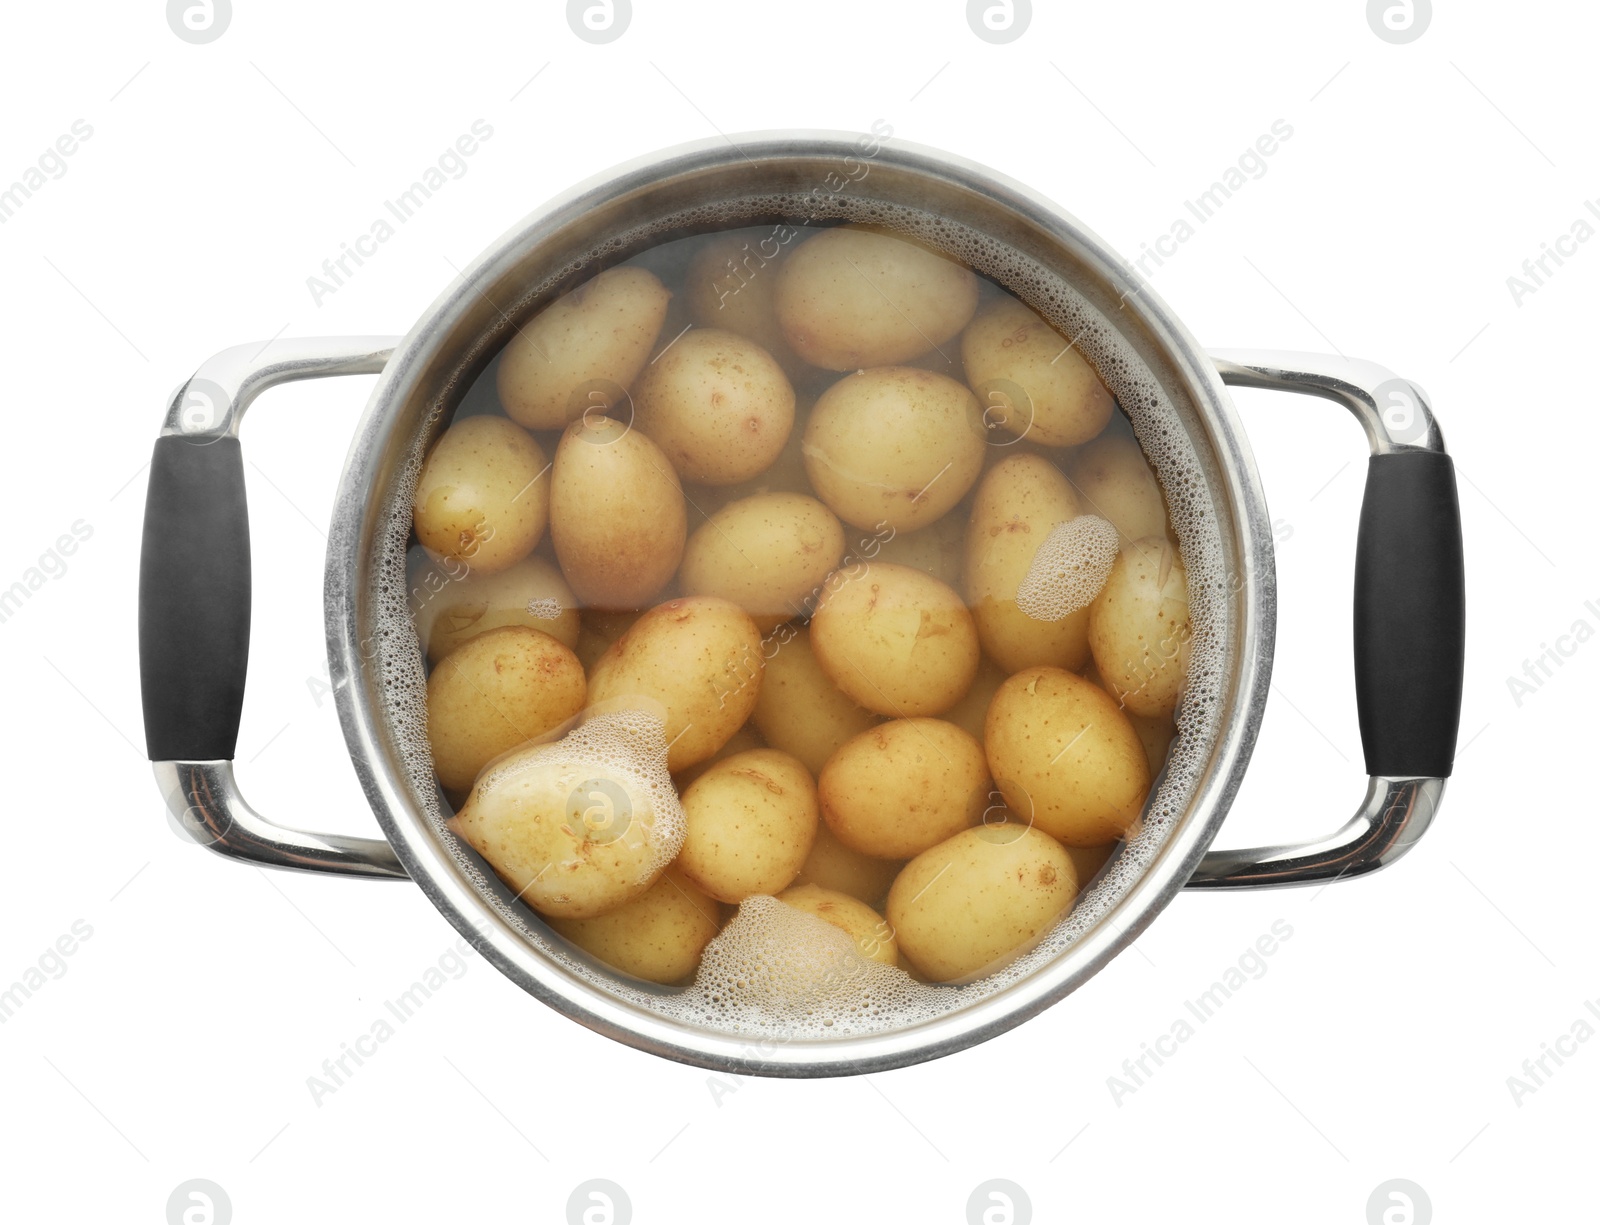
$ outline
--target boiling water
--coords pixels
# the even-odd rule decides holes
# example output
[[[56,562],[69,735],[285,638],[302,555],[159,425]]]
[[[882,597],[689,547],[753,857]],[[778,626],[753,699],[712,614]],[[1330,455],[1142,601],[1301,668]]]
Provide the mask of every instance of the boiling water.
[[[495,403],[493,368],[470,387],[455,387],[444,393],[393,490],[375,567],[378,622],[371,644],[383,685],[384,714],[405,757],[414,799],[488,905],[542,955],[604,992],[670,1020],[768,1042],[867,1034],[913,1025],[980,1000],[1038,970],[1102,922],[1152,863],[1195,792],[1219,725],[1228,633],[1224,552],[1201,466],[1172,403],[1114,326],[1076,290],[1036,261],[942,217],[909,208],[838,197],[824,219],[872,223],[939,248],[1022,300],[1074,343],[1115,397],[1160,482],[1187,575],[1192,638],[1188,685],[1176,715],[1177,734],[1135,832],[1042,940],[988,977],[959,986],[920,983],[899,969],[861,958],[846,934],[769,897],[750,898],[707,948],[693,985],[675,990],[620,977],[552,933],[444,824],[451,812],[435,779],[426,735],[425,670],[406,594],[412,495],[425,448],[451,414]],[[684,266],[698,235],[749,225],[753,239],[771,233],[770,218],[819,215],[810,197],[774,196],[688,211],[617,236],[582,261],[560,270],[507,315],[521,321],[531,312],[522,308],[626,258],[670,277]],[[1088,563],[1090,571],[1108,569],[1116,544],[1092,525],[1062,525],[1045,544],[1032,588],[1018,593],[1037,616],[1058,617],[1083,602],[1071,580],[1049,581],[1047,561]],[[802,398],[843,375],[819,370],[816,388],[796,384]],[[676,330],[670,316],[657,348]],[[484,341],[503,346],[510,333]]]

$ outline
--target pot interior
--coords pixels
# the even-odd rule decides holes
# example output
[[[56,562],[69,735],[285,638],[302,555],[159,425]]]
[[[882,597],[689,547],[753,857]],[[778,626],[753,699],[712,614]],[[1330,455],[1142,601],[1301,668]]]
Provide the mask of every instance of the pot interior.
[[[1048,203],[979,169],[926,151],[827,139],[740,139],[736,148],[702,145],[623,169],[556,202],[502,240],[445,293],[402,344],[381,380],[347,470],[350,546],[330,553],[330,601],[346,632],[329,631],[352,747],[382,823],[415,877],[458,926],[482,933],[484,951],[526,988],[579,1020],[642,1046],[724,1067],[738,1044],[792,1048],[777,1060],[808,1070],[831,1062],[830,1049],[892,1038],[891,1062],[911,1062],[993,1033],[1066,994],[1136,934],[1181,885],[1216,830],[1249,752],[1261,700],[1241,647],[1270,587],[1270,557],[1252,521],[1253,472],[1214,374],[1176,321],[1096,241]],[[406,594],[412,495],[423,455],[516,329],[552,300],[597,273],[672,238],[737,227],[843,223],[870,222],[930,243],[1011,291],[1079,346],[1127,414],[1168,498],[1188,575],[1194,658],[1168,764],[1151,788],[1140,829],[1043,941],[993,975],[959,987],[874,981],[866,996],[854,970],[822,976],[815,992],[786,995],[759,969],[675,990],[622,979],[556,936],[443,822],[451,815],[434,777],[425,732],[425,672]]]

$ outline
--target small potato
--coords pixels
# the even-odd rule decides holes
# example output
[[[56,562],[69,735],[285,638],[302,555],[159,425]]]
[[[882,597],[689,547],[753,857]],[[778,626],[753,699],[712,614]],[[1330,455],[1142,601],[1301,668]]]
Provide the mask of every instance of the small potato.
[[[1098,687],[1078,675],[1057,668],[1035,667],[1016,673],[998,690],[987,713],[984,743],[991,773],[1008,807],[1022,819],[1070,846],[1089,847],[1115,841],[1126,835],[1139,817],[1151,780],[1144,746],[1116,702]]]
[[[664,709],[669,750],[668,768],[675,773],[712,757],[748,719],[760,691],[763,663],[760,634],[746,613],[728,601],[706,597],[675,599],[649,610],[607,650],[591,671],[588,696],[591,706]]]
[[[897,965],[898,953],[894,933],[885,919],[867,904],[846,894],[814,885],[797,885],[778,895],[779,901],[811,915],[842,931],[852,939],[862,957],[889,965]]]
[[[974,682],[960,701],[941,716],[965,730],[976,739],[982,741],[986,714],[991,700],[1009,674],[984,657]]]
[[[969,689],[978,669],[980,651],[972,617],[954,590],[921,571],[891,564],[873,563],[848,566],[831,576],[811,623],[811,645],[824,672],[848,696],[872,712],[900,717],[940,714],[956,704]]]
[[[1117,529],[1119,542],[1124,546],[1137,539],[1169,535],[1169,521],[1162,493],[1152,469],[1135,439],[1123,433],[1107,433],[1075,452],[1066,470],[1084,510],[1107,520]]]
[[[455,421],[432,446],[419,475],[414,500],[413,523],[420,543],[438,558],[462,563],[480,575],[503,571],[532,552],[542,537],[549,515],[551,485],[545,455],[538,443],[518,425],[498,416],[474,416]]]
[[[921,975],[934,982],[952,982],[970,979],[997,968],[1034,945],[1075,900],[1079,884],[1072,859],[1061,845],[1035,828],[1009,821],[971,828],[922,853],[904,867],[890,891],[885,913],[902,954]]]
[[[699,777],[681,796],[687,824],[683,846],[677,861],[685,876],[712,897],[732,904],[759,894],[775,895],[792,882],[810,851],[818,825],[817,795],[810,773],[793,757],[774,749],[758,749],[725,758]]]
[[[996,425],[1008,434],[1052,447],[1078,446],[1096,437],[1106,425],[1114,409],[1114,400],[1091,367],[1069,341],[1020,301],[1006,296],[985,306],[967,327],[961,338],[961,354],[967,380],[984,408],[986,424]]]
[[[568,583],[585,604],[618,611],[644,607],[661,591],[677,569],[686,540],[687,516],[677,474],[659,448],[643,434],[607,417],[590,417],[577,421],[565,431],[557,448],[551,482],[551,532],[556,554]]]
[[[863,732],[842,746],[826,764],[817,782],[822,818],[843,844],[865,854],[890,859],[913,857],[980,821],[989,801],[989,776],[982,744],[952,723],[932,718],[895,719]]]
[[[762,643],[766,660],[759,696],[751,718],[770,745],[796,756],[813,774],[819,773],[832,754],[851,737],[879,722],[879,717],[856,702],[835,684],[817,661],[807,629],[797,626],[782,626]]]
[[[795,393],[779,364],[759,345],[733,332],[710,328],[692,328],[677,339],[648,366],[640,378],[634,397],[637,427],[658,444],[684,480],[714,485],[729,485],[752,479],[771,466],[782,450],[794,425]]]
[[[881,542],[874,551],[863,550],[868,559],[909,566],[923,571],[958,590],[961,586],[964,549],[965,517],[957,512],[947,514],[930,525],[914,531],[896,532]]]
[[[941,375],[900,366],[864,370],[835,382],[818,400],[807,423],[803,445],[806,468],[817,495],[845,522],[870,531],[883,526],[908,532],[939,520],[965,496],[982,469],[986,449],[976,400],[964,385]]]
[[[585,919],[549,919],[552,929],[603,963],[624,974],[659,984],[676,984],[689,978],[697,969],[703,948],[720,931],[722,916],[720,904],[705,895],[674,866],[669,866],[642,895],[603,915]]]
[[[797,246],[784,263],[778,277],[776,307],[777,319],[790,346],[805,360],[828,369],[843,371],[900,363],[919,356],[953,339],[972,317],[978,299],[978,279],[964,266],[910,239],[854,224],[822,231]]]
[[[586,414],[602,414],[616,407],[646,364],[661,329],[671,295],[653,273],[642,268],[624,266],[606,270],[545,307],[504,348],[497,375],[498,394],[508,416],[528,429],[559,430]]]
[[[680,578],[684,595],[709,595],[731,600],[749,613],[763,633],[790,619],[807,615],[822,584],[839,563],[845,548],[844,530],[832,512],[818,500],[798,493],[759,494],[727,505],[690,536],[684,552]]]
[[[794,882],[795,887],[810,885],[845,894],[873,907],[879,907],[902,864],[900,861],[875,858],[850,849],[836,838],[826,824],[821,823],[811,851]]]
[[[438,777],[447,790],[465,791],[490,760],[527,741],[536,739],[579,713],[585,701],[585,684],[582,666],[572,651],[549,635],[523,626],[505,626],[478,635],[451,652],[430,674],[427,685],[427,732]]]
[[[1037,551],[1057,525],[1076,518],[1080,509],[1067,478],[1050,461],[1036,454],[1008,455],[989,470],[979,484],[967,528],[964,573],[965,591],[985,652],[1008,673],[1043,663],[1075,670],[1088,659],[1088,610],[1086,606],[1056,621],[1038,620],[1018,608],[1017,592],[1029,573]]]
[[[590,918],[616,910],[646,892],[674,856],[683,837],[683,816],[669,790],[665,801],[647,773],[617,766],[614,742],[598,748],[580,728],[555,743],[525,747],[497,762],[478,782],[461,811],[448,822],[449,828],[477,851],[524,902],[548,917]]]
[[[1173,715],[1186,682],[1192,641],[1185,572],[1176,550],[1164,537],[1148,537],[1128,545],[1121,551],[1106,584],[1090,608],[1089,639],[1099,673],[1111,695],[1132,715],[1163,718]]]
[[[555,565],[541,557],[531,556],[500,572],[488,576],[465,572],[454,578],[442,569],[430,571],[411,583],[412,616],[429,662],[435,664],[465,642],[489,630],[514,624],[546,632],[570,649],[578,646],[580,623],[576,598]]]
[[[685,274],[684,295],[691,320],[700,327],[724,329],[750,339],[773,356],[788,373],[802,366],[789,347],[776,316],[776,290],[780,266],[792,248],[775,235],[770,227],[712,235],[695,254]]]

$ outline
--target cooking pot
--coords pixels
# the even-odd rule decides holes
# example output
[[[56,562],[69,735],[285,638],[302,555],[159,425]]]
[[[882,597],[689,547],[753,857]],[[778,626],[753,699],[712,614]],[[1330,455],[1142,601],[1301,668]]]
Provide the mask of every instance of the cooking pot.
[[[1452,767],[1462,684],[1464,621],[1463,553],[1453,466],[1422,390],[1370,363],[1296,354],[1205,351],[1127,263],[1058,206],[1016,182],[962,159],[911,144],[830,133],[781,133],[701,141],[626,164],[555,199],[498,241],[444,292],[405,336],[279,341],[228,349],[205,363],[172,397],[151,464],[140,579],[141,674],[148,753],[170,811],[190,835],[219,853],[259,865],[412,881],[510,979],[569,1018],[638,1048],[708,1068],[796,1077],[869,1072],[941,1056],[1002,1032],[1064,997],[1134,939],[1180,889],[1235,889],[1331,882],[1369,873],[1400,858],[1430,826]],[[956,1008],[878,1031],[769,1041],[664,1014],[648,997],[574,968],[531,912],[519,912],[440,823],[438,790],[419,737],[420,652],[406,616],[404,562],[410,502],[421,457],[467,388],[519,325],[561,291],[663,237],[759,220],[839,217],[846,199],[857,210],[908,208],[988,238],[1025,264],[1068,283],[1115,328],[1168,398],[1214,513],[1223,585],[1196,595],[1215,601],[1222,673],[1211,680],[1217,716],[1192,747],[1193,775],[1180,807],[1161,813],[1159,846],[1088,927],[1039,964]],[[1259,479],[1226,384],[1300,393],[1344,405],[1363,426],[1371,453],[1358,533],[1354,633],[1358,712],[1368,780],[1355,816],[1328,837],[1309,843],[1226,851],[1211,847],[1242,778],[1267,701],[1275,631],[1273,532]],[[263,390],[294,379],[380,374],[346,461],[329,532],[325,594],[329,670],[349,751],[384,838],[320,834],[281,826],[253,811],[237,788],[232,765],[244,691],[251,607],[249,542],[239,430],[245,411]]]

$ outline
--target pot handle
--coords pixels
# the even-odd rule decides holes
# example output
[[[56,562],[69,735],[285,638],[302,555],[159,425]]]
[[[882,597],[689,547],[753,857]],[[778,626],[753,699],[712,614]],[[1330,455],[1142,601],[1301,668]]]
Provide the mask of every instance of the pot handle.
[[[1355,413],[1372,447],[1358,531],[1354,589],[1354,645],[1358,718],[1368,778],[1366,797],[1354,818],[1330,837],[1311,843],[1207,852],[1187,887],[1230,888],[1308,884],[1367,874],[1399,859],[1422,836],[1433,819],[1453,765],[1464,677],[1465,587],[1460,513],[1453,466],[1423,391],[1374,364],[1318,355],[1221,351],[1211,353],[1224,384],[1288,391],[1334,400]]]
[[[152,457],[140,559],[139,606],[140,675],[147,750],[170,813],[188,836],[222,854],[263,865],[385,878],[406,878],[393,848],[383,839],[312,833],[279,827],[257,814],[241,797],[234,779],[233,762],[246,678],[251,610],[250,542],[238,426],[254,398],[273,385],[301,379],[381,372],[397,342],[391,337],[288,340],[235,347],[213,357],[174,393]]]

